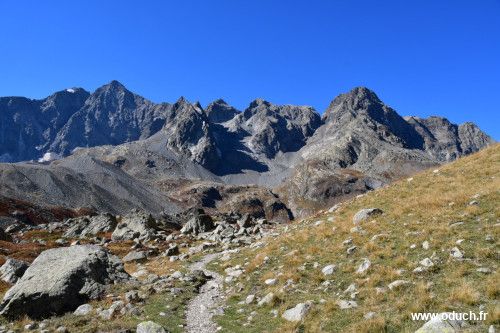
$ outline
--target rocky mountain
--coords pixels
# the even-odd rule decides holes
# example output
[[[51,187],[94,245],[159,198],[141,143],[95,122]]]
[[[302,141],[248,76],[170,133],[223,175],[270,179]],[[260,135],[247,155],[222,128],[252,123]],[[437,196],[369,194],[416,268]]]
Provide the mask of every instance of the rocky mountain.
[[[48,153],[69,157],[50,164],[22,163],[0,165],[0,195],[23,200],[28,190],[34,194],[29,196],[38,205],[45,203],[73,208],[82,206],[119,213],[136,206],[156,213],[187,208],[185,199],[179,197],[180,189],[209,182],[221,193],[231,193],[234,186],[256,200],[262,194],[269,205],[276,198],[297,216],[304,216],[319,208],[378,187],[422,169],[467,155],[491,144],[493,140],[472,123],[456,125],[441,117],[419,118],[402,116],[381,101],[373,91],[363,87],[356,88],[335,98],[322,117],[310,106],[278,105],[256,98],[242,113],[219,98],[204,109],[199,103],[191,103],[183,98],[172,104],[156,104],[128,90],[116,80],[91,93],[77,88],[64,90],[42,100],[31,100],[19,97],[0,98],[0,154],[4,162],[36,160]],[[216,207],[230,206],[230,195],[222,195]],[[262,186],[266,191],[255,191],[247,185]]]
[[[68,121],[73,114],[82,107],[89,96],[88,92],[79,88],[73,88],[54,93],[53,95],[41,100],[33,100],[22,97],[4,97],[0,98],[0,161],[5,162],[11,162],[41,158],[44,152],[48,151],[49,146],[62,128]]]

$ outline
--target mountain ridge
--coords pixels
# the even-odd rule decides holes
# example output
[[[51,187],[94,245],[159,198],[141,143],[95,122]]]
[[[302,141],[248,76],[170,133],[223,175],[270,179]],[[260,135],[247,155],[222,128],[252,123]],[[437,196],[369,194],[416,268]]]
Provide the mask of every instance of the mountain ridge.
[[[79,88],[69,88],[41,100],[31,100],[24,98],[0,98],[0,129],[9,128],[0,135],[0,161],[9,162],[38,159],[48,153],[65,157],[60,161],[43,160],[46,165],[43,169],[32,163],[21,162],[20,166],[33,174],[35,184],[50,184],[42,179],[59,179],[58,191],[64,190],[67,177],[79,178],[88,158],[105,163],[90,171],[97,175],[81,186],[90,188],[107,178],[124,179],[146,190],[154,190],[156,194],[146,195],[154,199],[151,206],[155,212],[177,210],[181,208],[168,199],[162,208],[162,198],[178,198],[178,184],[188,181],[194,185],[206,181],[235,186],[255,185],[272,190],[274,195],[285,200],[296,216],[305,216],[322,207],[378,187],[418,171],[477,151],[495,142],[473,123],[453,124],[444,117],[402,117],[395,110],[383,103],[374,92],[365,87],[357,87],[334,98],[322,116],[311,106],[277,105],[262,99],[255,99],[242,112],[219,98],[203,108],[199,102],[191,103],[182,96],[174,103],[154,103],[130,91],[118,81],[112,81],[91,93]],[[112,182],[107,196],[122,212],[128,206],[118,202],[130,194],[130,207],[147,208],[131,187]],[[111,206],[100,201],[85,201],[62,198],[43,190],[44,195],[34,198],[38,204],[60,200],[72,209],[78,202],[98,206],[93,208],[109,210]],[[0,194],[21,198],[23,194],[9,186],[0,189]],[[158,186],[164,183],[170,184],[167,190]],[[69,170],[62,171],[57,165],[65,165]]]

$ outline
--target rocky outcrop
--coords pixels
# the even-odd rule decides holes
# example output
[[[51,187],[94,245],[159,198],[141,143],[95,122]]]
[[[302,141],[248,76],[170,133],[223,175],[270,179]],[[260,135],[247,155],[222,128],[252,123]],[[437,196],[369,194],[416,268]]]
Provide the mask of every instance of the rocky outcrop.
[[[168,134],[166,143],[169,148],[187,157],[194,162],[210,170],[214,170],[217,166],[219,162],[220,154],[216,146],[209,120],[207,116],[199,104],[191,104],[185,98],[180,98],[173,106],[167,117],[165,126],[162,131]]]
[[[181,233],[188,234],[193,234],[195,235],[213,230],[215,227],[211,217],[204,212],[204,211],[200,209],[195,211],[192,216],[184,225],[181,230]]]
[[[80,237],[82,238],[95,236],[102,233],[108,232],[112,232],[116,228],[117,224],[116,217],[108,213],[92,216],[86,216],[70,219],[65,223],[70,226],[66,232],[65,231],[64,237],[71,238],[76,238]]]
[[[25,315],[34,318],[42,318],[75,310],[80,305],[85,303],[89,300],[102,296],[106,286],[111,283],[123,281],[128,279],[128,275],[123,269],[121,261],[116,257],[110,254],[104,249],[95,245],[79,245],[75,246],[46,250],[37,257],[21,278],[5,295],[0,307],[0,314],[10,318],[15,318]]]
[[[121,221],[116,227],[111,236],[113,240],[131,240],[135,239],[148,240],[153,239],[156,235],[157,225],[156,221],[152,216],[152,215],[144,212],[136,211],[124,216]]]

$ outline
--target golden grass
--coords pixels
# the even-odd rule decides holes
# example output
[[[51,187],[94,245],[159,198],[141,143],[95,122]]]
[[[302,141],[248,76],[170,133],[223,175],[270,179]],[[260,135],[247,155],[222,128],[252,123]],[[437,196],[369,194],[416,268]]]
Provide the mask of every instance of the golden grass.
[[[301,325],[291,325],[296,329],[308,332],[381,332],[414,331],[421,323],[411,321],[410,313],[423,311],[434,312],[453,310],[460,311],[476,310],[479,303],[491,308],[500,298],[499,272],[489,275],[475,271],[479,266],[496,269],[498,262],[500,231],[498,225],[500,218],[500,145],[495,145],[476,154],[438,168],[438,172],[428,170],[415,175],[411,181],[405,179],[342,204],[333,214],[323,211],[308,219],[290,226],[290,231],[269,241],[265,248],[244,250],[222,266],[242,265],[245,258],[251,258],[244,279],[239,280],[244,286],[244,291],[234,296],[241,300],[249,293],[257,293],[260,297],[271,291],[276,292],[282,301],[279,308],[280,314],[289,307],[306,300],[316,301],[315,309]],[[353,215],[361,208],[378,207],[385,213],[362,223],[362,233],[351,232]],[[349,297],[342,292],[352,283],[356,283],[359,292],[357,296],[358,308],[353,310],[339,310],[335,301]],[[268,312],[252,307],[265,320],[279,320],[277,332],[290,331],[290,324],[280,319],[270,319]],[[426,272],[418,274],[412,272],[423,258],[433,258],[435,265]],[[412,285],[393,291],[387,290],[388,283],[400,279],[409,281]],[[373,265],[365,274],[359,275],[355,271],[363,258],[369,258]],[[331,262],[339,267],[332,277],[323,277],[320,269]],[[457,246],[465,255],[464,262],[451,258],[448,251]],[[262,283],[267,278],[276,277],[278,272],[282,273],[277,286],[269,287]],[[290,278],[296,282],[296,287],[283,293],[278,290]],[[370,311],[378,313],[373,319],[363,319],[363,314]],[[353,245],[358,248],[348,256],[346,248]],[[320,284],[326,280],[333,280],[327,289]],[[427,251],[421,246],[425,240],[431,247]],[[270,263],[261,264],[265,255],[270,257]],[[485,235],[491,235],[495,242],[486,242]],[[352,245],[343,245],[346,239],[352,239]],[[386,288],[385,293],[378,293],[376,288]],[[469,205],[472,200],[478,201],[478,205]],[[314,261],[319,263],[318,269],[313,268]],[[304,264],[307,268],[303,271],[297,270]],[[320,220],[324,222],[318,226],[314,223]],[[320,298],[327,303],[319,303]],[[333,223],[327,220],[334,217]]]

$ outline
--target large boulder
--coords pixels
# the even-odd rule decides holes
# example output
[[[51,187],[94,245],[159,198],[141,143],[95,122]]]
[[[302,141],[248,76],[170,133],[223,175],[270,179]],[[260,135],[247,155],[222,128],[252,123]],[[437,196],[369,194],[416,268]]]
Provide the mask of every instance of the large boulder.
[[[67,221],[70,226],[64,235],[64,237],[70,238],[85,237],[94,236],[101,233],[110,232],[116,228],[117,224],[116,218],[110,214],[106,213],[90,217],[84,217],[74,218]]]
[[[8,283],[13,284],[17,282],[17,281],[24,273],[29,266],[29,264],[23,261],[10,258],[0,267],[0,279]]]
[[[43,252],[36,258],[21,278],[5,295],[0,307],[0,314],[9,318],[17,318],[24,315],[37,319],[62,314],[69,311],[73,311],[80,305],[102,296],[108,284],[127,280],[130,276],[123,270],[123,265],[119,258],[108,253],[106,249],[96,245],[79,245],[69,247],[50,249]]]
[[[143,212],[138,212],[136,211],[124,216],[112,234],[112,240],[132,240],[138,238],[142,240],[149,240],[154,238],[158,227],[156,221],[152,216],[153,215]]]
[[[185,224],[181,230],[182,234],[192,234],[196,235],[200,233],[207,232],[216,228],[211,217],[203,212],[203,210],[200,210],[194,214]]]

